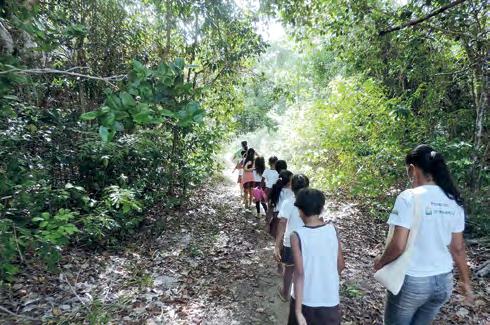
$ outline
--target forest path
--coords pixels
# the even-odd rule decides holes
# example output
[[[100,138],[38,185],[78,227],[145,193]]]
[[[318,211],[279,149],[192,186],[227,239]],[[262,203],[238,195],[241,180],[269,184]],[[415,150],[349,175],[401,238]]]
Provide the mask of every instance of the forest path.
[[[193,194],[178,211],[172,210],[166,211],[161,207],[155,211],[148,211],[149,219],[155,216],[133,242],[127,242],[110,250],[95,253],[73,248],[63,260],[62,272],[57,274],[43,272],[35,266],[19,275],[10,290],[2,290],[0,297],[1,305],[18,314],[42,320],[32,322],[0,313],[0,324],[44,323],[49,324],[281,324],[286,324],[289,306],[276,296],[276,287],[280,282],[273,256],[273,242],[263,229],[264,220],[243,209],[236,184],[229,175],[220,179],[214,179]],[[335,222],[342,240],[347,267],[342,276],[341,295],[344,324],[381,324],[384,290],[372,279],[372,259],[379,251],[379,243],[383,242],[384,223],[374,221],[351,203],[338,203],[329,197],[328,216]],[[462,296],[454,294],[450,303],[446,306],[435,324],[486,324],[490,321],[488,305],[488,280],[475,280],[475,288],[478,295],[476,308],[462,307],[458,302]],[[479,255],[472,251],[470,255]]]

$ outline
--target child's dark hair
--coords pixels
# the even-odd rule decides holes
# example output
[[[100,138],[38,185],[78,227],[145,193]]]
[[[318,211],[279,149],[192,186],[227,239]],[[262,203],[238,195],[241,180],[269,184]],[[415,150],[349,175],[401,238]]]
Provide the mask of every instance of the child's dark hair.
[[[303,174],[296,174],[292,177],[291,184],[291,188],[296,195],[301,189],[306,188],[309,186],[309,181],[308,177]]]
[[[299,191],[296,196],[295,204],[294,204],[297,208],[301,210],[306,217],[312,217],[310,216],[320,215],[323,210],[325,203],[325,198],[324,194],[320,191],[316,189],[304,188]]]
[[[247,141],[242,141],[241,144],[242,148],[246,150],[248,149],[248,145]]]
[[[290,181],[293,175],[293,173],[287,170],[283,170],[279,173],[279,177],[277,181],[273,186],[269,197],[270,197],[271,204],[275,207],[277,207],[277,204],[279,200],[280,194],[282,190]]]
[[[244,166],[246,166],[248,162],[253,162],[255,157],[255,150],[253,148],[249,148],[246,153],[245,161],[244,162]]]
[[[278,159],[276,156],[271,156],[270,158],[269,156],[268,162],[270,166],[271,166],[276,163],[277,163]]]
[[[275,166],[276,171],[279,173],[283,170],[287,170],[287,164],[285,160],[277,160]]]
[[[258,175],[262,175],[265,170],[265,159],[262,157],[257,157],[255,160],[255,170]]]
[[[458,205],[463,206],[463,200],[459,192],[452,179],[444,158],[441,153],[437,152],[431,147],[425,144],[420,144],[406,156],[405,162],[407,166],[411,164],[421,169],[426,176],[431,176],[436,184],[443,190],[447,197],[456,201]]]

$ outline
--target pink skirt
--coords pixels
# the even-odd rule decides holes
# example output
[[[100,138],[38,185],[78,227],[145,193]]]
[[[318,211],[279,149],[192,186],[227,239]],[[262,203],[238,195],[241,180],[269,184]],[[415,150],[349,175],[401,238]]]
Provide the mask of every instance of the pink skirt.
[[[267,202],[267,196],[264,190],[259,186],[253,188],[252,191],[253,198],[255,199],[255,202]]]
[[[243,173],[242,180],[242,184],[245,184],[249,182],[253,182],[255,181],[254,176],[252,171],[244,171]]]

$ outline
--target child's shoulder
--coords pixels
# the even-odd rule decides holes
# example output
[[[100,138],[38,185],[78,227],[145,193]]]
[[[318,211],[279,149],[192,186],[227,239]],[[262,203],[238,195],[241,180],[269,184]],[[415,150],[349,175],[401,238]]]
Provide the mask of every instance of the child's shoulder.
[[[295,204],[295,199],[291,197],[286,197],[288,198],[285,198],[282,205],[284,206],[282,207],[285,207],[289,209],[291,209],[295,208],[294,202]]]

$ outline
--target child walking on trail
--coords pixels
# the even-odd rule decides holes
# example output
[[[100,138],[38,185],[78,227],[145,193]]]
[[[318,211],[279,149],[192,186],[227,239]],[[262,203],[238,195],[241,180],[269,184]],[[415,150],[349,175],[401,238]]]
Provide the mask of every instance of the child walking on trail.
[[[275,166],[278,159],[276,156],[271,156],[268,161],[270,168],[264,170],[263,174],[262,175],[264,179],[265,183],[265,189],[267,196],[268,194],[269,196],[273,186],[277,181],[279,177],[279,173],[276,171]]]
[[[255,160],[254,179],[255,177],[255,186],[252,191],[253,197],[255,202],[257,213],[257,217],[261,216],[260,215],[260,206],[261,204],[265,212],[267,212],[267,204],[266,206],[267,197],[263,180],[263,176],[265,169],[265,161],[263,157],[257,157]]]
[[[275,239],[277,235],[277,226],[279,222],[278,215],[280,206],[285,200],[290,199],[294,199],[294,194],[291,189],[291,179],[293,175],[291,171],[285,170],[280,172],[277,182],[273,185],[270,196],[270,206],[273,210],[272,218],[269,223],[269,232]]]
[[[233,157],[233,160],[235,164],[235,167],[233,171],[238,170],[239,175],[238,176],[238,180],[237,182],[239,186],[242,198],[244,194],[242,182],[243,170],[243,164],[245,155],[248,149],[248,146],[247,141],[242,141],[241,144],[242,148],[236,152],[235,153]]]
[[[291,198],[284,201],[280,207],[278,216],[279,218],[275,249],[275,253],[276,259],[281,261],[284,265],[283,282],[282,287],[278,287],[278,293],[281,299],[285,302],[289,300],[289,296],[294,268],[294,261],[291,246],[290,237],[293,232],[304,226],[304,223],[300,216],[298,208],[294,204],[296,200]],[[291,188],[296,196],[300,190],[309,186],[309,180],[304,174],[296,174],[292,177],[291,184]]]
[[[294,282],[291,297],[288,325],[335,325],[340,324],[341,318],[340,312],[339,283],[339,276],[344,267],[344,261],[340,244],[336,230],[332,224],[325,223],[320,216],[325,203],[325,197],[321,191],[307,188],[299,191],[296,197],[295,204],[305,225],[294,231],[291,236],[291,244],[294,260]]]
[[[268,190],[268,212],[266,215],[266,223],[265,221],[266,231],[268,232],[275,238],[274,232],[275,230],[275,224],[277,221],[274,217],[274,212],[278,212],[278,209],[274,209],[273,203],[272,203],[270,194],[272,193],[272,188],[277,182],[279,178],[279,173],[283,170],[287,170],[287,163],[283,160],[279,160],[274,156],[269,158],[276,162],[273,164],[269,161],[271,167],[271,171],[266,173],[270,180],[270,190]],[[271,229],[271,225],[273,226]]]
[[[275,156],[271,156],[268,161],[270,168],[265,170],[263,174],[265,185],[265,190],[268,198],[267,203],[267,207],[268,207],[265,218],[265,228],[269,233],[269,226],[271,221],[273,217],[273,208],[270,203],[270,196],[273,186],[277,181],[279,177],[279,173],[276,169],[276,163],[278,162],[278,158]]]
[[[245,208],[248,209],[250,208],[252,201],[252,190],[255,184],[254,172],[255,164],[254,159],[255,161],[255,150],[252,148],[248,148],[243,165],[243,172],[242,181],[244,192],[244,200]]]
[[[287,164],[285,160],[278,160],[275,164],[275,166],[274,166],[277,172],[279,173],[283,170],[287,170]]]

